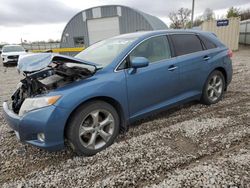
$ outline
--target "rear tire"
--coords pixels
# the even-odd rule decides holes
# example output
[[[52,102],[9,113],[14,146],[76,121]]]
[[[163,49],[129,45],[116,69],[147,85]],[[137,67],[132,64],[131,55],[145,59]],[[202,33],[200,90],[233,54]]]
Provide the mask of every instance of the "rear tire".
[[[225,80],[224,76],[221,71],[215,70],[209,75],[207,80],[203,88],[203,90],[201,100],[202,103],[208,105],[214,104],[220,101],[222,98],[224,94],[225,90]]]
[[[74,152],[75,152],[79,155],[91,156],[101,151],[111,145],[114,141],[118,135],[119,131],[119,124],[120,120],[117,112],[113,106],[103,101],[94,101],[83,104],[71,115],[66,131],[66,136],[69,143]]]

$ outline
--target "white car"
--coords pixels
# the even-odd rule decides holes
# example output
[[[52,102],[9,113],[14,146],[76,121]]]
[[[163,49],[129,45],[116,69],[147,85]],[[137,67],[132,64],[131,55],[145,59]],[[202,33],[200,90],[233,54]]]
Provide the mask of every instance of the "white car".
[[[6,45],[2,47],[1,56],[4,67],[7,64],[17,64],[19,56],[25,54],[27,54],[26,50],[20,45]]]

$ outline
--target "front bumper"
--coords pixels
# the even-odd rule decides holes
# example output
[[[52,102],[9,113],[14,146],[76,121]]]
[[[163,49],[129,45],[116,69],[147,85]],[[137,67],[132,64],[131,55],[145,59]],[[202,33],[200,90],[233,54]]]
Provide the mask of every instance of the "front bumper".
[[[4,64],[8,64],[6,63],[11,64],[17,64],[19,56],[9,58],[8,56],[4,56],[3,58],[2,56],[2,61]]]
[[[40,148],[42,148],[50,151],[54,151],[59,150],[64,148],[64,128],[67,121],[68,116],[70,113],[65,109],[54,106],[50,106],[34,110],[29,112],[22,117],[19,116],[9,109],[7,102],[3,102],[3,114],[5,119],[9,126],[19,134],[20,141],[28,143]],[[45,136],[45,142],[38,140],[37,135],[42,132]]]

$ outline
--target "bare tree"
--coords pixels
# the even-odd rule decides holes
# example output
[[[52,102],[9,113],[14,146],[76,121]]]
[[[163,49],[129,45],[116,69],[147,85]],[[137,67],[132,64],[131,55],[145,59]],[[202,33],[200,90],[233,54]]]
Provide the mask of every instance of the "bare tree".
[[[187,28],[189,21],[190,23],[191,10],[186,8],[181,8],[176,12],[171,12],[169,15],[169,17],[172,23],[171,23],[170,27],[173,28],[178,29],[183,28]]]
[[[206,8],[203,14],[203,20],[206,20],[204,21],[209,20],[213,20],[215,17],[215,15],[212,9],[208,8]]]
[[[178,13],[174,12],[171,12],[169,15],[169,17],[172,23],[171,22],[170,28],[179,29],[181,28],[181,24],[179,18],[178,17]]]
[[[201,26],[203,22],[202,16],[197,17],[194,21],[193,24],[194,28],[195,27]]]
[[[241,20],[245,20],[250,19],[250,9],[245,9],[247,10],[243,10],[240,12]]]

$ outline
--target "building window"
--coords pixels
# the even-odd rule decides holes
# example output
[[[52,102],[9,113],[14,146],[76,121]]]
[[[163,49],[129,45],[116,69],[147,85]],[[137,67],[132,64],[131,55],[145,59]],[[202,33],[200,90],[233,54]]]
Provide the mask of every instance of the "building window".
[[[84,47],[84,37],[74,37],[74,46],[77,47]]]
[[[95,8],[92,9],[93,18],[100,18],[101,16],[101,8],[99,7]]]

